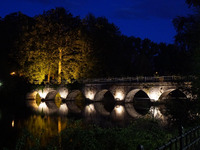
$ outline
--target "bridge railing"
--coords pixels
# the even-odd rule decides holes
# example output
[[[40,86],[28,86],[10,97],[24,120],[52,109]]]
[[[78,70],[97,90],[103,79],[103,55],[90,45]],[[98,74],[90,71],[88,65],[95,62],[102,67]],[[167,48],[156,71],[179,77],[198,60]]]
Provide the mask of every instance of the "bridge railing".
[[[155,149],[158,150],[187,150],[191,149],[193,150],[199,146],[200,142],[200,126],[198,126],[194,128],[186,132],[185,133],[183,127],[181,127],[179,136],[176,137],[169,140],[168,142],[157,148]],[[145,148],[141,145],[139,145],[137,149],[138,150],[145,150]]]
[[[184,134],[184,130],[185,129],[181,128],[181,132],[180,135],[172,139],[167,143],[166,143],[160,147],[155,150],[159,150],[186,150],[192,148],[193,150],[198,143],[199,145],[200,139],[200,126],[198,126],[194,128],[185,133]]]
[[[194,80],[194,77],[192,76],[165,76],[155,77],[157,76],[153,77],[147,77],[140,76],[136,77],[129,77],[113,78],[101,78],[87,79],[83,80],[83,83],[99,83],[116,82],[114,83],[119,82],[171,82],[186,81],[190,81]]]

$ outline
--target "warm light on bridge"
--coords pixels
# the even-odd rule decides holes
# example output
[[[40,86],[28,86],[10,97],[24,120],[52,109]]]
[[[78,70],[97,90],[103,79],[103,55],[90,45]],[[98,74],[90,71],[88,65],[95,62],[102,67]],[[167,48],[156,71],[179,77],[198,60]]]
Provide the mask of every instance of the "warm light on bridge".
[[[86,98],[91,99],[89,100],[94,100],[95,94],[93,91],[90,91],[86,92]]]
[[[116,94],[115,92],[114,98],[118,101],[119,101],[123,100],[125,96],[123,92],[121,91],[116,91]]]
[[[48,90],[46,89],[42,89],[44,90],[39,90],[38,93],[39,94],[41,98],[45,99],[46,95],[48,94]]]
[[[60,93],[61,98],[66,99],[66,98],[68,94],[68,89],[64,88],[62,88],[58,90],[59,95]]]
[[[149,93],[149,95],[150,99],[154,101],[158,101],[160,96],[160,93],[156,91],[153,91]]]

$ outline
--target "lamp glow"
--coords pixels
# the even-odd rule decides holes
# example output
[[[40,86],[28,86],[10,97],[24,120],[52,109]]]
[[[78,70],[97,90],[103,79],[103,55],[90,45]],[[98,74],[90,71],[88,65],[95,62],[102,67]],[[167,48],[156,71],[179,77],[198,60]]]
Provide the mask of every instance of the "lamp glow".
[[[124,99],[124,95],[122,91],[117,91],[115,95],[115,99],[117,100],[121,100],[120,101]]]
[[[91,99],[89,100],[94,100],[95,93],[91,91],[90,91],[86,93],[86,98]]]
[[[41,98],[45,99],[45,98],[48,93],[49,92],[45,89],[43,90],[39,90],[38,93],[39,94]]]
[[[59,95],[60,93],[61,98],[65,99],[67,97],[68,93],[68,89],[64,88],[62,88],[58,90]]]
[[[12,127],[14,127],[14,120],[12,120]]]
[[[156,91],[152,91],[149,95],[150,99],[154,101],[158,101],[160,94],[157,92]]]
[[[16,75],[16,72],[11,72],[10,75],[12,76]]]

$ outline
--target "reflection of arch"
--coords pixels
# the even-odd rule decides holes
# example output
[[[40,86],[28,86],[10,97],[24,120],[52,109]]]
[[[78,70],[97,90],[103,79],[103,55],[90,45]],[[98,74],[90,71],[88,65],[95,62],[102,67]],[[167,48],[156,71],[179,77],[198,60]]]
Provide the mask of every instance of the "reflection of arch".
[[[133,89],[135,90],[131,90],[127,95],[125,99],[125,102],[133,102],[133,100],[135,96],[135,94],[139,92],[140,91],[144,92],[147,96],[148,96],[143,90],[137,89]]]
[[[162,94],[159,98],[160,102],[161,101],[165,99],[167,99],[168,95],[169,95],[173,93],[177,92],[181,98],[187,98],[187,96],[181,91],[177,89],[169,89],[167,90],[163,93]]]
[[[68,101],[66,102],[67,106],[71,112],[76,113],[81,113],[81,112],[80,108],[76,105],[74,101]]]
[[[80,94],[81,94],[81,91],[77,90],[73,90],[75,91],[70,92],[67,97],[66,100],[75,100],[76,97]]]
[[[95,103],[94,104],[95,108],[101,115],[106,116],[110,115],[110,112],[109,112],[105,109],[103,104],[99,102]]]
[[[58,108],[55,103],[54,101],[49,100],[44,102],[46,103],[46,104],[48,108],[50,113],[55,113],[58,109]]]
[[[136,118],[143,116],[138,113],[136,111],[133,105],[134,104],[129,103],[125,103],[125,107],[127,112],[131,117]]]
[[[94,100],[97,101],[101,101],[104,97],[105,93],[109,91],[106,89],[103,90],[99,91],[95,96]],[[111,94],[112,94],[112,93],[111,92]]]
[[[49,109],[50,112],[53,113],[57,111],[58,110],[58,106],[55,104],[55,100],[56,96],[58,93],[58,92],[54,90],[50,92],[46,95],[46,96],[45,100],[46,104]]]

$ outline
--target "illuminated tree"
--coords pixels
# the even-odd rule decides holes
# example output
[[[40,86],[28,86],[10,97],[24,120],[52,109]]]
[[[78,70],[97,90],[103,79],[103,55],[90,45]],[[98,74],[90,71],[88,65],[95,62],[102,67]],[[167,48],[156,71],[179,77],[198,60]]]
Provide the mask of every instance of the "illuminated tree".
[[[20,55],[23,55],[24,57],[20,59],[20,63],[23,69],[23,75],[29,78],[30,81],[37,79],[40,83],[44,80],[46,75],[48,76],[48,82],[50,81],[50,77],[55,77],[56,75],[59,85],[61,82],[61,77],[63,61],[64,56],[72,54],[74,50],[72,46],[73,41],[75,40],[73,34],[76,33],[71,31],[75,29],[77,25],[78,27],[79,18],[75,18],[63,8],[58,8],[45,12],[41,15],[35,17],[35,25],[33,26],[31,31],[26,32],[22,38],[23,43],[24,43],[20,51]],[[30,72],[34,72],[34,74],[30,74]],[[56,73],[57,71],[57,77]]]

